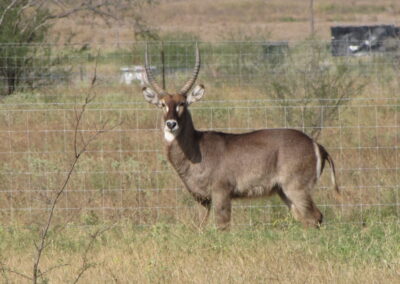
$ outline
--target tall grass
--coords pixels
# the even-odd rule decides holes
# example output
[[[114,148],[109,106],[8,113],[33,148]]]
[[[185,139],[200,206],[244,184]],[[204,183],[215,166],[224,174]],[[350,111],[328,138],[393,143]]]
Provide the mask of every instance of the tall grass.
[[[128,282],[153,283],[157,282],[170,283],[182,282],[199,283],[241,283],[245,282],[292,283],[358,283],[363,282],[396,283],[400,274],[399,235],[399,226],[394,224],[389,226],[378,223],[372,223],[366,227],[351,225],[340,225],[318,230],[304,230],[296,224],[291,224],[287,227],[257,227],[242,229],[235,229],[229,233],[222,233],[211,229],[200,232],[184,226],[168,226],[159,224],[143,229],[126,224],[122,224],[104,233],[95,243],[89,255],[92,267],[83,276],[80,282],[109,282],[113,283]],[[68,227],[62,234],[55,235],[48,248],[48,253],[43,260],[43,265],[50,266],[56,263],[59,267],[46,274],[45,280],[51,282],[68,282],[73,280],[82,263],[82,252],[88,244],[88,236],[97,227],[85,228]],[[17,272],[29,274],[31,257],[29,249],[32,241],[32,229],[12,228],[1,227],[0,232],[1,245],[0,254],[4,265],[15,267]],[[21,282],[23,278],[3,270],[2,276],[5,282]]]

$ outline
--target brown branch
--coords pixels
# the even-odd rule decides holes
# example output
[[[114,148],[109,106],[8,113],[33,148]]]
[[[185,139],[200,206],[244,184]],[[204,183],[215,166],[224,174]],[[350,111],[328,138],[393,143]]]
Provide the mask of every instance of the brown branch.
[[[47,245],[46,243],[49,231],[51,225],[55,210],[57,204],[59,199],[65,190],[67,186],[72,175],[76,165],[79,159],[79,156],[74,158],[74,160],[69,170],[66,178],[61,188],[57,193],[53,201],[47,221],[41,235],[39,245],[35,244],[36,248],[36,255],[33,267],[33,283],[36,284],[38,279],[42,274],[39,269],[39,266],[42,254]]]
[[[51,267],[45,271],[40,273],[40,276],[41,278],[46,274],[52,271],[61,267],[70,266],[70,264],[66,263],[67,264],[62,264],[56,265]]]
[[[76,125],[75,123],[74,142],[74,149],[75,157],[77,157],[81,155],[82,154],[78,152],[80,152],[84,149],[85,151],[87,146],[84,138],[82,132],[79,132],[78,130],[80,124],[84,113],[88,104],[92,102],[96,97],[96,93],[92,94],[91,94],[94,88],[97,78],[97,70],[99,53],[99,49],[97,52],[94,70],[94,72],[88,94],[87,95],[85,99],[85,103],[82,105],[81,110],[78,115],[76,108],[75,109],[75,119]],[[78,144],[77,140],[78,132],[80,135],[81,142],[84,146],[81,151],[78,151],[77,148]]]
[[[35,243],[36,251],[36,255],[34,260],[33,269],[33,275],[32,280],[34,284],[37,284],[38,279],[42,277],[44,273],[40,272],[40,262],[43,252],[47,245],[47,240],[52,222],[55,212],[56,207],[60,198],[66,189],[69,182],[81,155],[85,152],[90,143],[99,135],[104,132],[104,129],[99,130],[78,150],[77,134],[79,131],[83,115],[86,109],[88,104],[94,100],[95,96],[91,94],[94,87],[96,75],[97,71],[95,70],[94,77],[88,92],[86,96],[85,101],[81,108],[80,112],[77,116],[75,125],[74,146],[74,159],[70,167],[66,177],[62,185],[56,194],[52,202],[49,214],[47,220],[40,236],[39,244]],[[97,59],[96,61],[96,68],[97,70]]]
[[[23,273],[17,271],[6,266],[5,264],[1,263],[0,262],[2,272],[3,271],[7,271],[7,272],[15,274],[19,276],[28,280],[32,280],[33,279],[29,276]]]
[[[102,229],[98,229],[97,231],[90,235],[90,241],[85,250],[82,259],[82,264],[77,276],[73,282],[74,284],[78,283],[78,282],[86,271],[91,268],[97,265],[97,264],[93,262],[89,262],[88,255],[89,253],[92,249],[96,240],[98,239],[98,237],[113,227],[113,225],[111,225],[107,227]]]
[[[15,17],[19,18],[23,12],[25,10],[29,8],[34,6],[35,5],[33,0],[29,0],[24,6],[20,7],[18,11],[17,12],[17,16]],[[14,30],[16,30],[18,26],[21,23],[18,21],[16,21],[14,26]],[[24,29],[23,27],[21,30],[23,32],[25,29],[30,23],[30,21],[25,21],[26,25]]]
[[[101,8],[111,6],[112,4],[113,3],[104,2],[93,5],[90,0],[85,2],[82,2],[80,6],[73,8],[67,10],[57,14],[50,14],[46,17],[44,17],[38,25],[33,29],[31,33],[33,33],[48,23],[49,21],[62,19],[70,16],[77,13],[87,11],[99,15],[103,17],[110,18],[114,20],[118,20],[118,18],[111,14],[103,11],[102,12]]]

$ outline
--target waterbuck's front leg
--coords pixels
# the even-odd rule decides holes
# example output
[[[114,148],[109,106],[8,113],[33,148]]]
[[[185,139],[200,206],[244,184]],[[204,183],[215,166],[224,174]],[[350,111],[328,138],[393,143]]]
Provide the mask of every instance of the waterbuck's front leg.
[[[205,215],[202,220],[200,224],[200,228],[203,229],[205,226],[208,220],[210,214],[211,208],[211,203],[210,205],[206,207],[206,211],[207,210]]]
[[[203,229],[203,228],[206,224],[208,220],[210,213],[212,204],[210,199],[204,199],[200,201],[199,201],[202,206],[204,206],[207,211],[206,211],[205,215],[202,220],[199,227],[201,228],[199,229]]]
[[[230,191],[222,188],[218,188],[212,192],[212,200],[214,205],[215,215],[217,227],[220,230],[229,230],[230,225],[231,213],[231,200]]]

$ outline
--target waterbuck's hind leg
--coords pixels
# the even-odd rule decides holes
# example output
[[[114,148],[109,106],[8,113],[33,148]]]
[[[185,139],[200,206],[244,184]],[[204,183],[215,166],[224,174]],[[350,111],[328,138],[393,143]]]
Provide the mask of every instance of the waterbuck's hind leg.
[[[283,191],[281,187],[277,187],[276,190],[277,193],[281,199],[289,208],[290,210],[292,203],[290,200]]]
[[[306,227],[314,227],[319,228],[323,220],[323,216],[319,209],[316,206],[309,193],[308,189],[294,189],[290,188],[289,190],[284,190],[281,192],[277,191],[282,200],[287,204],[290,209],[292,213],[294,218],[302,223]]]

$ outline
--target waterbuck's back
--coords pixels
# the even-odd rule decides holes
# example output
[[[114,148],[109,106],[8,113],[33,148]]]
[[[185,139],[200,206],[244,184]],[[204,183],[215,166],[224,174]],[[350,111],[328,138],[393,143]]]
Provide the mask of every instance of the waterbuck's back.
[[[243,134],[229,134],[214,132],[205,132],[201,140],[201,149],[212,149],[210,153],[203,153],[204,163],[213,166],[212,175],[213,179],[210,183],[219,183],[228,184],[232,191],[234,196],[253,196],[268,195],[276,185],[285,185],[290,182],[302,182],[297,180],[299,178],[307,182],[316,180],[316,167],[317,159],[313,140],[302,132],[291,129],[266,129]]]

